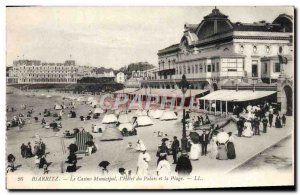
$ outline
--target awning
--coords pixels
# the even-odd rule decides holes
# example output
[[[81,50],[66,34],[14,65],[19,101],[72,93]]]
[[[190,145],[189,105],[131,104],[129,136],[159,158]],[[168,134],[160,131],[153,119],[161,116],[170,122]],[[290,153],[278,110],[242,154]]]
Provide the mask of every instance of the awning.
[[[143,95],[152,95],[166,97],[182,97],[182,93],[181,89],[153,89],[148,88],[146,89],[144,88],[130,93],[128,94]],[[208,91],[209,90],[194,89],[190,89],[192,90],[187,90],[185,97],[195,96],[203,93]]]
[[[228,101],[240,102],[258,99],[268,96],[269,96],[276,93],[276,91],[262,91],[244,90],[237,90],[239,91],[233,90],[220,90],[213,92],[203,97],[199,98],[201,100],[209,100]]]
[[[115,91],[112,93],[119,94],[123,94],[124,93],[125,94],[134,92],[140,89],[138,88],[124,88],[124,89],[116,91]]]

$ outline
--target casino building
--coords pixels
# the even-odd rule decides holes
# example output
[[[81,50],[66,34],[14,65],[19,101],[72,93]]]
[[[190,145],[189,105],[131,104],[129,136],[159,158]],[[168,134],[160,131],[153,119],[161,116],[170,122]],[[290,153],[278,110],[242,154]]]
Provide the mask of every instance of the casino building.
[[[277,101],[282,103],[282,108],[286,111],[292,108],[294,64],[293,23],[293,16],[285,14],[281,14],[271,23],[264,21],[250,23],[234,22],[229,19],[227,15],[223,14],[220,10],[215,8],[198,24],[185,24],[182,38],[178,41],[180,42],[158,51],[158,62],[159,68],[155,71],[148,74],[141,82],[141,86],[145,88],[170,89],[176,89],[184,73],[190,85],[190,89],[197,89],[206,90],[211,93],[218,90],[233,90],[237,89],[242,90],[272,91],[277,92]],[[279,55],[285,59],[283,64],[279,59]]]

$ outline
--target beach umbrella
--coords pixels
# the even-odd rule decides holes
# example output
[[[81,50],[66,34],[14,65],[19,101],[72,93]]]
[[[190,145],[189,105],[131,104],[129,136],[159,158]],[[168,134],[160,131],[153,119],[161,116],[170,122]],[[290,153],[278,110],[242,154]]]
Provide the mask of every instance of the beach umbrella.
[[[16,159],[15,158],[13,154],[9,154],[7,158],[8,160],[8,162],[12,162]]]
[[[189,135],[192,142],[195,144],[200,142],[200,137],[198,133],[196,132],[190,132],[190,135]]]
[[[100,167],[104,167],[102,168],[107,169],[105,168],[111,164],[107,161],[101,161],[98,166]]]
[[[169,140],[170,139],[166,138],[164,138],[160,141],[165,142]]]
[[[228,133],[224,132],[221,132],[217,134],[217,141],[220,143],[226,143],[228,141],[229,137]]]
[[[68,147],[68,148],[70,152],[70,153],[74,153],[74,152],[78,151],[78,146],[75,144],[70,144]]]

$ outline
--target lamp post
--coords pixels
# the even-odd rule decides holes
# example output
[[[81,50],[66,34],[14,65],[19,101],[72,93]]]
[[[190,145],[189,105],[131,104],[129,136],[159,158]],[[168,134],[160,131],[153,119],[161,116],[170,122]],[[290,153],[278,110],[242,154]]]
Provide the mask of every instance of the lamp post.
[[[182,153],[188,152],[187,151],[187,144],[186,129],[185,106],[184,108],[185,100],[185,93],[187,92],[189,85],[188,81],[186,80],[186,76],[184,75],[183,74],[182,79],[180,82],[180,87],[183,95],[182,97],[184,102],[183,103],[183,129],[181,143],[182,149]]]

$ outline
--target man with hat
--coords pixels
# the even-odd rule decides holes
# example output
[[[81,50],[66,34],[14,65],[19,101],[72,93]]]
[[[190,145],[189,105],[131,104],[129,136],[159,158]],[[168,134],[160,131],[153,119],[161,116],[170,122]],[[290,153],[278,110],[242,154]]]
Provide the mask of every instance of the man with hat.
[[[173,140],[171,148],[172,148],[173,162],[173,164],[176,164],[177,162],[177,155],[179,151],[180,144],[179,141],[175,135],[173,138],[175,140]]]

